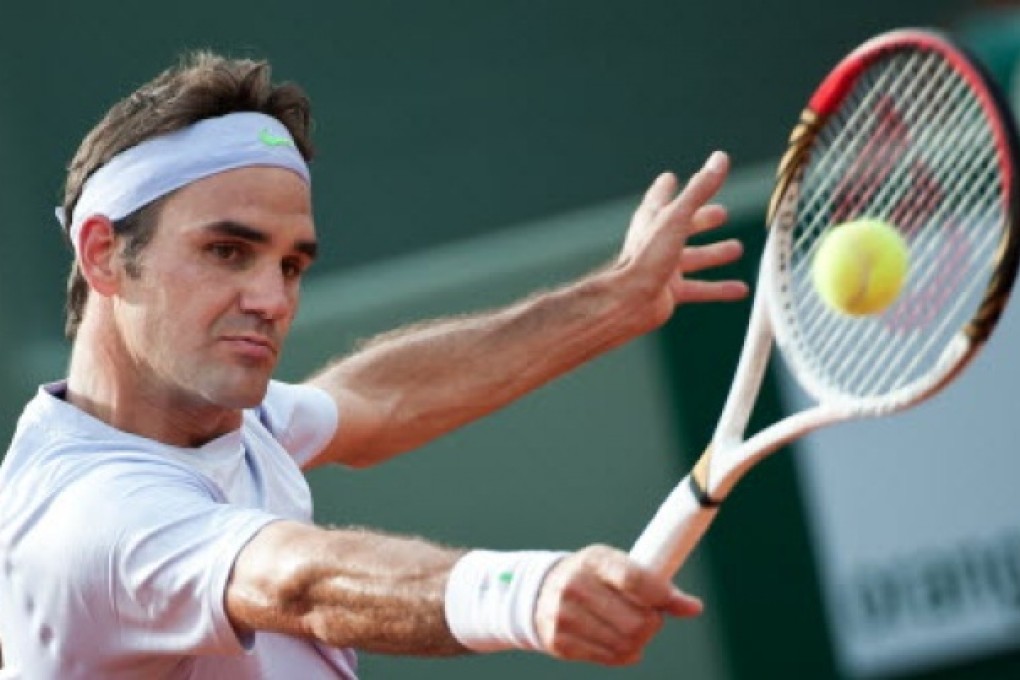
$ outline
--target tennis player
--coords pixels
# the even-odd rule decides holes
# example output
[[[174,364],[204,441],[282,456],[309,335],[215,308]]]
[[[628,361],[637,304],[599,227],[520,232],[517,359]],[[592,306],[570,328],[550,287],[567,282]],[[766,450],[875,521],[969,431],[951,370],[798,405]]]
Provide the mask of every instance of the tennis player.
[[[565,372],[664,323],[680,303],[742,299],[747,287],[738,281],[695,282],[684,275],[739,258],[740,243],[725,241],[685,248],[687,236],[722,224],[726,211],[707,202],[725,180],[727,159],[716,153],[681,192],[670,173],[656,179],[635,214],[617,260],[597,273],[493,313],[428,323],[385,335],[297,386],[270,379],[298,305],[301,278],[315,258],[318,238],[311,214],[309,102],[298,86],[271,84],[267,64],[203,53],[190,56],[116,104],[85,138],[69,167],[64,203],[58,214],[74,250],[66,325],[73,347],[66,380],[42,386],[26,407],[0,472],[0,629],[8,678],[355,678],[357,649],[405,655],[441,655],[520,649],[604,664],[633,663],[666,616],[695,616],[701,603],[609,547],[592,546],[576,552],[462,550],[364,529],[329,529],[313,525],[310,491],[301,471],[325,464],[373,466],[493,411]]]

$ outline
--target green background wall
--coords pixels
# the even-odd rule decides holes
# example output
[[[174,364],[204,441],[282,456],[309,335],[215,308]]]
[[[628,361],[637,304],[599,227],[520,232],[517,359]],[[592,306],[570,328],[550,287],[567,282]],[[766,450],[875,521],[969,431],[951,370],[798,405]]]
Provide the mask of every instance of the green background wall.
[[[371,333],[414,319],[502,303],[534,287],[562,281],[611,256],[640,190],[663,167],[687,173],[714,147],[733,154],[738,179],[726,194],[736,213],[731,232],[747,240],[751,254],[734,272],[751,280],[771,168],[809,91],[840,55],[874,32],[901,25],[929,25],[963,33],[977,4],[966,0],[679,2],[675,0],[521,2],[450,0],[422,2],[179,2],[158,8],[96,0],[83,5],[47,2],[4,4],[9,19],[0,49],[0,149],[1,241],[8,256],[0,272],[0,433],[7,437],[19,410],[39,382],[60,377],[67,350],[60,338],[63,282],[69,257],[51,215],[59,199],[64,167],[82,136],[112,103],[171,62],[185,48],[210,47],[233,55],[271,58],[277,78],[301,81],[315,101],[318,159],[314,166],[317,224],[324,245],[281,376],[297,377]],[[312,479],[320,521],[361,523],[424,534],[449,542],[504,547],[572,547],[595,541],[626,546],[709,436],[742,341],[747,305],[687,309],[667,328],[536,393],[503,413],[377,471],[317,473]],[[779,455],[746,480],[681,578],[682,584],[706,596],[710,612],[699,621],[671,623],[636,668],[606,671],[515,654],[443,662],[366,657],[364,677],[705,678],[836,677],[791,460]],[[928,678],[1000,678],[1020,676],[1016,655],[922,676]],[[979,46],[1003,80],[1011,77],[1014,32],[986,31]],[[768,391],[761,418],[778,407]]]
[[[903,24],[952,26],[975,4],[969,0],[679,2],[675,0],[565,0],[534,2],[456,0],[349,2],[182,1],[160,5],[112,2],[67,3],[44,0],[2,4],[9,18],[0,48],[0,83],[8,94],[1,110],[0,202],[4,207],[3,246],[13,256],[0,273],[1,305],[25,300],[13,291],[30,290],[32,304],[17,304],[3,332],[4,347],[16,348],[58,337],[67,254],[52,218],[67,164],[82,136],[112,103],[171,63],[183,49],[209,47],[235,55],[271,58],[278,78],[302,82],[314,100],[319,159],[313,168],[318,192],[316,210],[325,248],[317,274],[374,261],[615,198],[636,195],[663,167],[687,172],[716,146],[730,150],[738,166],[771,159],[780,153],[789,129],[814,82],[848,49],[872,32]],[[21,362],[4,377],[15,393],[0,411],[8,415],[29,391],[33,380]]]

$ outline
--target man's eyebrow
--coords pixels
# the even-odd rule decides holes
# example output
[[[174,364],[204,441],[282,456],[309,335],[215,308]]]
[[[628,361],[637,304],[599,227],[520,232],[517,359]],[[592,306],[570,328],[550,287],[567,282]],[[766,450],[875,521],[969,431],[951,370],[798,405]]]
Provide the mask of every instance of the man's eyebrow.
[[[230,220],[223,220],[206,226],[204,230],[260,244],[266,244],[270,242],[270,236],[265,232],[242,223]],[[313,260],[317,257],[318,245],[315,240],[300,240],[294,243],[294,249]]]

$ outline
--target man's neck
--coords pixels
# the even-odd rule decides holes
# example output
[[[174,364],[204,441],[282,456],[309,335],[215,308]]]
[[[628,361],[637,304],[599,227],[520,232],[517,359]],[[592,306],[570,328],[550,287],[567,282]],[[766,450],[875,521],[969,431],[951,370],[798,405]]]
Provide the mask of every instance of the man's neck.
[[[66,400],[83,411],[119,430],[171,445],[183,447],[197,447],[239,427],[242,415],[240,410],[223,408],[168,386],[128,361],[119,338],[100,337],[95,329],[83,324],[74,342],[68,374]]]

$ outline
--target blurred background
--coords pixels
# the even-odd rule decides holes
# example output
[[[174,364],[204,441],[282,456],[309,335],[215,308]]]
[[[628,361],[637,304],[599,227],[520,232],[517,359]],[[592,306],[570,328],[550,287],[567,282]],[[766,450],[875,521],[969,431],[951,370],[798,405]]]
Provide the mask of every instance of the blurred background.
[[[93,0],[88,3],[23,2],[10,9],[0,52],[0,85],[8,94],[0,112],[0,238],[8,255],[0,272],[0,434],[8,440],[20,409],[39,384],[62,377],[69,349],[62,339],[63,290],[70,257],[51,212],[61,195],[65,167],[83,136],[112,104],[194,47],[272,61],[275,79],[299,81],[313,97],[318,155],[313,169],[322,257],[311,274],[280,378],[296,380],[363,337],[416,319],[500,305],[536,288],[564,282],[613,256],[640,193],[661,169],[688,174],[716,147],[730,151],[735,171],[723,197],[733,213],[726,231],[745,240],[749,255],[728,273],[753,281],[772,175],[792,124],[817,82],[845,53],[874,33],[900,26],[939,27],[972,49],[1011,96],[1020,46],[1020,14],[1013,3],[961,0],[706,2],[667,0],[521,2],[460,0],[288,3],[184,0],[161,7]],[[1011,307],[997,371],[981,371],[945,405],[868,429],[847,429],[769,461],[745,481],[678,580],[707,599],[708,613],[695,622],[669,622],[640,665],[624,669],[597,669],[513,653],[442,661],[362,656],[364,678],[774,678],[1020,678],[1020,528],[1014,374],[1000,367],[1010,363]],[[323,471],[312,476],[319,521],[423,534],[450,543],[498,548],[575,547],[598,541],[626,548],[708,439],[735,367],[749,305],[685,309],[663,330],[599,360],[496,415],[376,471]],[[907,448],[939,461],[961,461],[982,471],[973,488],[961,485],[948,462],[935,480],[896,457]],[[765,423],[797,400],[781,374],[769,376],[759,417]],[[974,519],[949,531],[938,511]],[[845,498],[840,514],[826,508],[829,496]],[[854,477],[862,447],[873,461]],[[868,478],[886,480],[890,490],[877,493]]]

